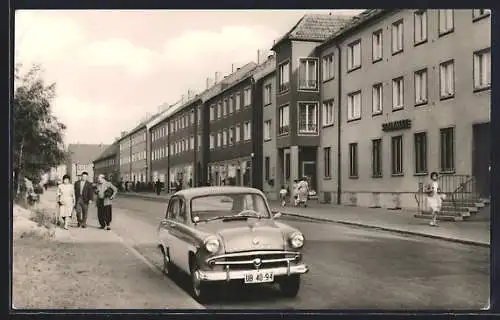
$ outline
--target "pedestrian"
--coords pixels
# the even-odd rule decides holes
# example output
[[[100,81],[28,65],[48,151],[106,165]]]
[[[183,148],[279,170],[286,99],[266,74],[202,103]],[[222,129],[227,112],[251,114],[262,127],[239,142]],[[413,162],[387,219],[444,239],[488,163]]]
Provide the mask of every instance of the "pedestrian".
[[[303,177],[298,184],[298,204],[307,207],[307,203],[309,192],[309,188],[306,177]]]
[[[287,189],[285,185],[282,185],[282,187],[280,191],[280,196],[282,208],[286,206],[286,202],[287,194],[288,193]]]
[[[441,191],[439,187],[438,178],[439,177],[437,172],[430,172],[430,182],[426,185],[427,201],[428,205],[432,212],[432,218],[430,222],[430,226],[438,226],[437,219],[438,213],[441,211],[442,201],[445,197],[445,195],[441,193]]]
[[[88,206],[92,201],[94,192],[91,184],[88,180],[88,173],[84,171],[81,175],[79,181],[75,182],[74,187],[74,191],[76,199],[76,204],[75,208],[77,213],[77,225],[82,228],[86,228],[87,219],[88,213]]]
[[[156,194],[159,195],[160,195],[161,191],[161,183],[159,179],[157,179],[155,183]]]
[[[74,187],[70,183],[70,177],[66,173],[63,177],[62,182],[58,187],[57,192],[57,202],[59,207],[58,209],[59,215],[57,220],[59,221],[60,218],[62,218],[64,223],[64,229],[68,229],[69,222],[71,218],[73,210],[75,206],[75,198]]]
[[[110,224],[112,220],[112,201],[117,192],[117,188],[110,182],[106,180],[104,175],[100,174],[98,177],[98,183],[96,192],[97,196],[96,204],[97,208],[98,220],[100,225],[100,229],[110,230]]]
[[[293,182],[292,189],[292,196],[293,204],[295,207],[298,206],[298,200],[299,187],[298,180],[295,179]]]

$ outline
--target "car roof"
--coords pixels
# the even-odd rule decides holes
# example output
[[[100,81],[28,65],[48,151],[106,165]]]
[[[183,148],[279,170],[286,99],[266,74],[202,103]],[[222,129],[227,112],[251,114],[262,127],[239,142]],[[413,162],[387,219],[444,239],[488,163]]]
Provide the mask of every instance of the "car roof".
[[[230,186],[209,186],[205,187],[198,187],[186,189],[181,190],[175,193],[174,195],[182,196],[186,198],[193,198],[193,197],[209,195],[214,194],[230,194],[247,193],[251,193],[258,194],[263,196],[263,193],[259,190],[255,188],[248,187]]]

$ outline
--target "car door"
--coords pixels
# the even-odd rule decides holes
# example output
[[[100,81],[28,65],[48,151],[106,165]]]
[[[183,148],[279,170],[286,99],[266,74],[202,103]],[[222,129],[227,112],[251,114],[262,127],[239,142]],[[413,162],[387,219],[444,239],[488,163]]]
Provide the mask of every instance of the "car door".
[[[185,199],[181,197],[178,197],[178,211],[175,220],[175,228],[173,228],[171,232],[176,249],[174,258],[178,267],[189,273],[189,251],[191,247],[191,239],[189,235],[189,229],[187,217],[187,211]]]
[[[176,204],[175,198],[169,201],[165,215],[165,217],[160,223],[158,230],[158,235],[160,243],[166,248],[170,248],[172,241],[172,237],[171,230],[174,225],[176,212],[175,206]]]

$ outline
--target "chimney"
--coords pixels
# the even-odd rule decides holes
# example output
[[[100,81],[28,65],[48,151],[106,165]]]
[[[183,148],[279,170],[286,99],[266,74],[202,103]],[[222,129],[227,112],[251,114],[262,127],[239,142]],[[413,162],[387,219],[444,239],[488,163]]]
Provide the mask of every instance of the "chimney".
[[[192,100],[190,99],[194,98],[195,93],[194,90],[189,89],[188,92],[188,100]]]
[[[257,50],[257,64],[260,64],[260,50]]]
[[[234,73],[234,64],[232,64],[231,69],[232,67],[231,72],[232,73]]]
[[[185,103],[186,99],[186,95],[184,93],[181,97],[181,104]]]
[[[220,79],[220,72],[215,72],[215,84],[219,83]]]

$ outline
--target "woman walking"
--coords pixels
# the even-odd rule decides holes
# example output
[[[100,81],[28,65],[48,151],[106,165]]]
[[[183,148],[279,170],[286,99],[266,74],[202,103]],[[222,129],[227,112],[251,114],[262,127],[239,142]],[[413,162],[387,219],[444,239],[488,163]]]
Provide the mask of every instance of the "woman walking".
[[[303,177],[299,183],[298,186],[298,198],[299,206],[302,205],[305,207],[307,207],[307,203],[309,192],[309,188],[306,177]]]
[[[100,174],[98,177],[98,184],[96,189],[97,199],[96,203],[97,209],[98,219],[101,229],[110,230],[110,224],[112,220],[112,200],[117,192],[117,188],[110,182],[106,180],[104,175]]]
[[[442,205],[442,201],[445,195],[441,193],[438,182],[438,172],[433,172],[429,174],[431,180],[426,189],[427,197],[427,201],[428,205],[432,212],[432,219],[430,223],[431,226],[438,226],[437,220],[437,216],[440,210]]]
[[[62,218],[64,222],[64,229],[68,230],[68,227],[76,201],[75,197],[74,188],[72,184],[70,184],[70,178],[67,174],[63,176],[62,183],[58,186],[57,191],[57,200],[59,207],[58,213],[59,211],[58,223],[60,218]]]

